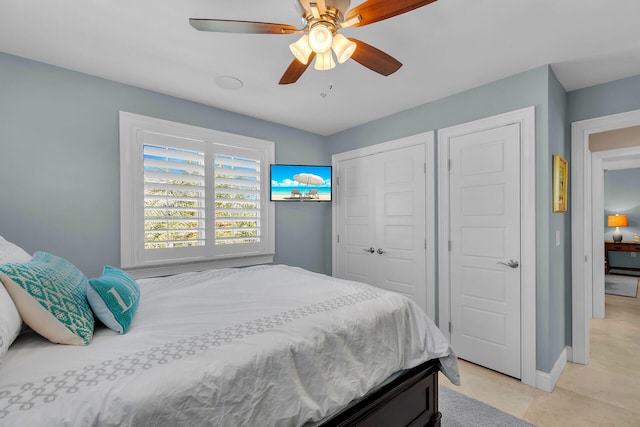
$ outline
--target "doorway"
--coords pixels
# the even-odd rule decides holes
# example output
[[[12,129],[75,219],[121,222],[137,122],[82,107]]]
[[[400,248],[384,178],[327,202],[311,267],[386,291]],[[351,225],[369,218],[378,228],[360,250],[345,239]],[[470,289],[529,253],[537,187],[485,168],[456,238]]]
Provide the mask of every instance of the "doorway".
[[[603,217],[605,211],[604,176],[604,172],[608,170],[622,170],[634,168],[640,168],[640,146],[599,151],[592,151],[592,177],[593,209],[592,213],[593,223],[593,260],[605,259],[604,249],[602,243],[604,239],[604,230],[601,223],[598,219]],[[593,267],[592,306],[592,318],[605,318],[605,301],[604,292],[605,272],[601,265],[594,261]],[[640,128],[637,133],[640,135]]]
[[[640,110],[627,112],[572,123],[572,166],[571,170],[572,216],[572,335],[572,362],[584,364],[589,363],[589,320],[594,313],[594,298],[600,298],[600,290],[594,295],[594,285],[596,281],[593,273],[602,270],[602,264],[598,261],[604,258],[602,243],[604,239],[604,232],[601,221],[594,221],[596,217],[604,212],[604,203],[601,191],[593,191],[603,184],[599,177],[594,179],[594,172],[601,175],[604,167],[598,164],[598,158],[603,159],[609,155],[614,156],[613,150],[603,151],[597,155],[591,152],[589,145],[591,135],[603,132],[640,125]],[[640,147],[629,147],[626,155],[640,156]],[[602,288],[602,301],[604,301],[604,289]],[[596,300],[598,307],[604,304]],[[595,212],[596,204],[600,210]]]

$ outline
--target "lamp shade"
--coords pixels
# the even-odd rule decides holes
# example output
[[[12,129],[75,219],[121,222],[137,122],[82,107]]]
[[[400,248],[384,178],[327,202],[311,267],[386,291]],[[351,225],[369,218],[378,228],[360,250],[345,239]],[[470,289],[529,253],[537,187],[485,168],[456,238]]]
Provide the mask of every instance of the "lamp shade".
[[[615,214],[617,215],[609,215],[608,218],[608,226],[611,227],[624,227],[628,226],[628,220],[626,215],[621,215]]]

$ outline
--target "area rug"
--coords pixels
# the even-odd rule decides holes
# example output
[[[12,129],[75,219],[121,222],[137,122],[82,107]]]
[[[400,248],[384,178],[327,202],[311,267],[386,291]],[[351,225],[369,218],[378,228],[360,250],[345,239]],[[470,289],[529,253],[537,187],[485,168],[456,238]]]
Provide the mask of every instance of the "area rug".
[[[612,274],[622,275],[629,276],[633,276],[640,277],[640,270],[626,270],[618,269],[614,267],[612,267],[609,272]]]
[[[629,297],[633,298],[637,297],[639,279],[636,277],[613,275],[605,275],[605,294]]]
[[[471,398],[442,386],[439,386],[439,410],[442,414],[441,427],[494,427],[498,426],[511,427],[533,427],[534,425],[491,406]]]

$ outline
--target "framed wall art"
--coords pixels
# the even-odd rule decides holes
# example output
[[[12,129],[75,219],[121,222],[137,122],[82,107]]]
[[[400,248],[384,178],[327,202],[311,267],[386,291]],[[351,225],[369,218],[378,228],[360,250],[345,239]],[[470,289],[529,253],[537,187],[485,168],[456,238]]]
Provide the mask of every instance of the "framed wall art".
[[[552,177],[553,183],[552,204],[553,212],[566,212],[568,201],[568,164],[566,160],[557,154],[553,154],[553,175]]]

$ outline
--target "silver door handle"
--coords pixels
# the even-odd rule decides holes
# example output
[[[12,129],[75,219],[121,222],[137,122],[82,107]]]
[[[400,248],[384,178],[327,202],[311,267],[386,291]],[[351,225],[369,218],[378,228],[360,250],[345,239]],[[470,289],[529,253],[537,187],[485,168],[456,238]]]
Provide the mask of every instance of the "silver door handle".
[[[519,262],[516,260],[512,259],[507,263],[503,262],[499,262],[496,264],[502,264],[511,268],[516,268],[519,266]]]
[[[380,248],[378,248],[376,252],[379,254],[382,254],[386,251],[384,251]]]
[[[362,250],[369,252],[370,253],[374,253],[375,251],[376,250],[372,247],[371,247],[367,249],[366,248]]]

